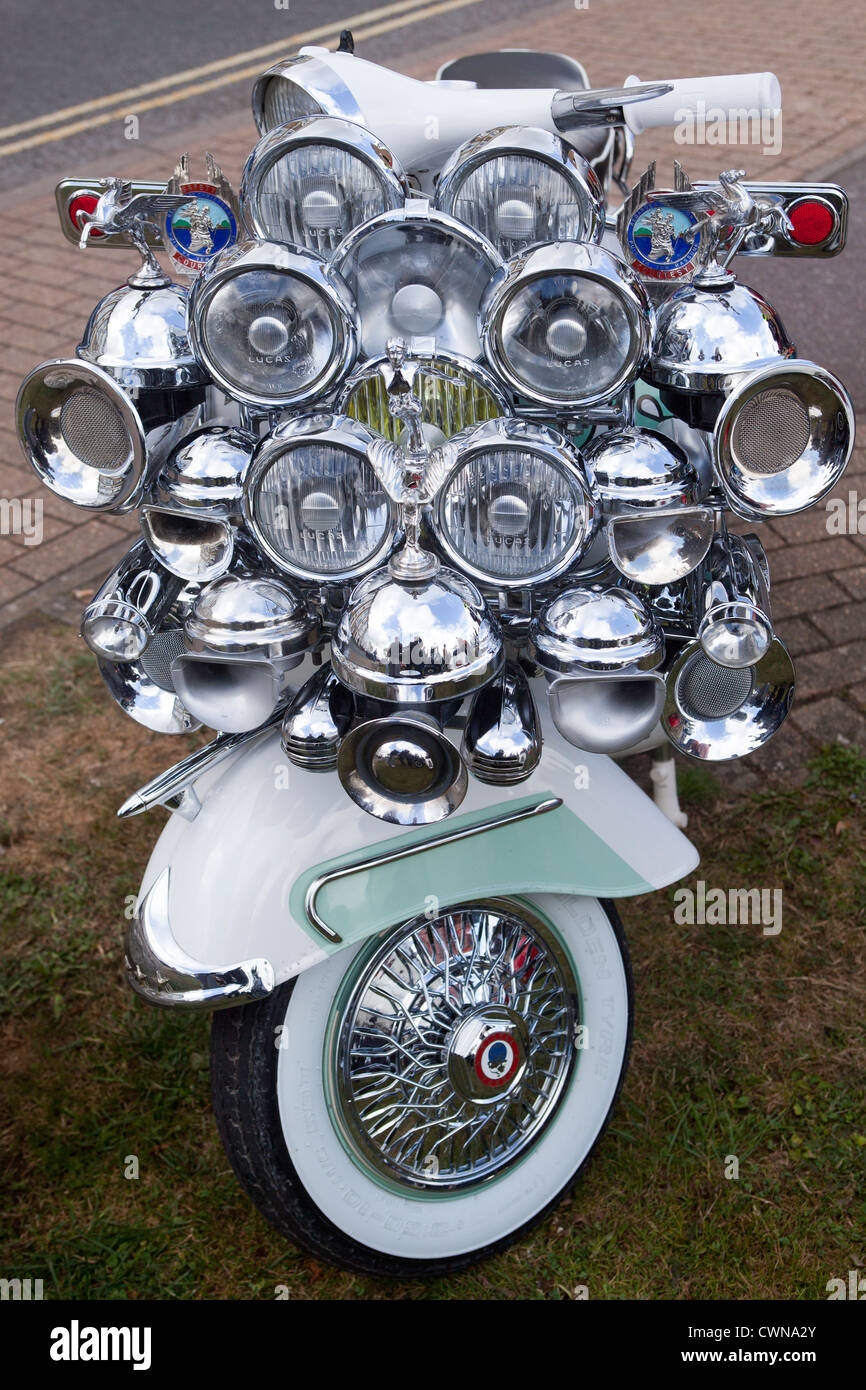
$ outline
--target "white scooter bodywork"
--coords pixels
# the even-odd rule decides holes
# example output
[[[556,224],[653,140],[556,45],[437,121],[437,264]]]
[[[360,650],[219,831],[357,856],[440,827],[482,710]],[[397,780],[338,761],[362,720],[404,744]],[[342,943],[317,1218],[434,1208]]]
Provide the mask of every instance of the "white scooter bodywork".
[[[613,898],[653,891],[686,876],[699,863],[696,848],[609,757],[586,753],[568,744],[545,718],[543,757],[532,777],[515,787],[493,787],[472,779],[458,814],[436,825],[408,830],[370,816],[349,798],[335,774],[310,773],[288,764],[275,731],[203,776],[196,784],[193,819],[175,811],[161,834],[147,868],[126,946],[131,984],[151,1002],[183,1007],[220,1007],[259,998],[341,948],[427,910],[503,893],[555,892]],[[340,929],[317,925],[309,913],[311,870],[333,867],[334,855],[363,869],[321,896],[325,912]],[[406,858],[388,873],[366,869],[406,845]],[[438,841],[466,823],[474,826],[465,840],[444,850]]]

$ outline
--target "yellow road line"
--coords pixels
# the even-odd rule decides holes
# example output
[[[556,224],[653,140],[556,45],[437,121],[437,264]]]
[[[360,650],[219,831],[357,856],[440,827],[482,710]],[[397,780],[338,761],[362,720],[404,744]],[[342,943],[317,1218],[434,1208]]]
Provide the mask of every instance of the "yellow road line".
[[[56,130],[49,130],[0,146],[0,159],[25,150],[66,139],[75,134],[121,120],[131,114],[139,115],[145,111],[162,107],[259,75],[263,69],[260,62],[207,81],[191,84],[183,88],[146,101],[136,101],[132,111],[128,105],[97,115],[73,122]],[[388,20],[353,30],[356,39],[362,40],[378,36],[435,16],[482,2],[482,0],[442,0],[441,4],[425,5],[423,9],[414,9]],[[319,37],[336,37],[340,29],[316,31]],[[294,40],[287,39],[286,45],[298,42],[297,36]],[[347,21],[341,21],[339,28],[345,27]],[[290,52],[285,45],[281,45],[281,50]]]
[[[94,111],[200,78],[255,60],[277,58],[283,54],[290,55],[299,47],[323,38],[333,38],[343,28],[372,22],[424,7],[428,0],[396,0],[396,2],[347,17],[343,20],[288,36],[281,40],[136,86],[36,117],[24,122],[0,128],[0,140],[59,123],[68,118],[86,114]]]

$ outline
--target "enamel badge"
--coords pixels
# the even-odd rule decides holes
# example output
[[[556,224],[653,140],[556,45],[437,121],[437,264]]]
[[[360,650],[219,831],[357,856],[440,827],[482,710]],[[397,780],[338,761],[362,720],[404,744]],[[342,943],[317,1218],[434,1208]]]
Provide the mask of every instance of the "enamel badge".
[[[191,179],[188,153],[182,156],[167,187],[167,193],[185,196],[188,200],[166,215],[163,225],[163,243],[172,263],[182,273],[193,276],[222,251],[234,244],[238,237],[238,209],[237,200],[231,184],[208,152],[205,156],[206,176],[201,182]]]

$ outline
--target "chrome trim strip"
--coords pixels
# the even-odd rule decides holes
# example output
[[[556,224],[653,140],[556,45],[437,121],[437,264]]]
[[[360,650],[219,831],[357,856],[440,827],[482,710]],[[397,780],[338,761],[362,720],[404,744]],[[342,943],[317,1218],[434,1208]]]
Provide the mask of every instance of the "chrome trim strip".
[[[256,729],[233,734],[221,734],[205,746],[196,750],[135,791],[122,805],[115,814],[121,819],[141,814],[160,804],[183,813],[181,804],[172,805],[176,797],[180,803],[191,784],[207,770],[222,761],[240,748],[250,744],[282,722],[287,707],[284,701],[265,722]],[[187,800],[186,805],[194,814],[187,813],[187,819],[194,819],[199,807]]]
[[[208,966],[188,956],[176,942],[171,929],[168,910],[170,870],[167,866],[153,885],[140,900],[127,930],[125,963],[129,982],[134,990],[150,1003],[159,1006],[201,1010],[228,1007],[266,997],[273,991],[276,981],[273,966],[265,958],[256,958],[230,965]]]
[[[472,837],[478,834],[555,810],[563,804],[561,797],[551,797],[532,806],[498,815],[472,826],[443,831],[421,842],[384,852],[369,859],[323,873],[310,882],[305,895],[304,908],[311,923],[331,944],[342,944],[343,938],[324,921],[316,909],[316,901],[320,892],[329,884],[345,877],[407,858],[437,847]]]

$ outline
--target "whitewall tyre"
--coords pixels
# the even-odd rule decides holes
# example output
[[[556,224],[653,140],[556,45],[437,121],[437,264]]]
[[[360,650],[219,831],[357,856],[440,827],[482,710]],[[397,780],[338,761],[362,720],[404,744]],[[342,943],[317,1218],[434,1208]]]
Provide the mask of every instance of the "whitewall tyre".
[[[532,899],[489,899],[404,923],[353,950],[341,951],[258,1003],[214,1014],[211,1046],[212,1092],[218,1127],[235,1173],[260,1212],[286,1237],[325,1262],[366,1273],[407,1277],[451,1272],[495,1253],[521,1237],[571,1188],[606,1127],[623,1081],[631,1037],[632,991],[627,945],[614,905],[594,899],[539,894]]]

